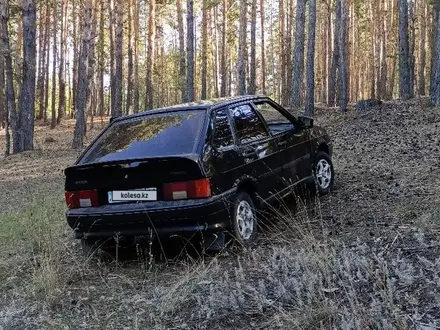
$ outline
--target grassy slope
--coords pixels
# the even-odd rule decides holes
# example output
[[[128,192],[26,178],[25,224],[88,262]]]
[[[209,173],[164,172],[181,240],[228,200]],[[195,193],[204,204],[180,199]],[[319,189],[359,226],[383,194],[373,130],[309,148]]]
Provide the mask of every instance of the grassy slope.
[[[77,329],[82,327],[90,329],[185,328],[191,329],[250,328],[327,329],[333,326],[345,329],[375,328],[388,329],[420,328],[429,324],[440,326],[440,262],[439,253],[440,203],[440,109],[427,107],[420,101],[403,104],[394,102],[363,115],[319,111],[317,122],[328,126],[335,142],[334,160],[337,171],[335,190],[332,195],[306,207],[301,205],[293,213],[290,206],[280,209],[277,225],[263,232],[260,246],[248,252],[229,251],[216,257],[158,265],[148,272],[141,261],[99,263],[95,260],[85,260],[78,252],[78,247],[65,223],[64,216],[62,169],[73,161],[77,153],[68,150],[70,122],[55,132],[40,127],[36,136],[41,151],[12,156],[0,162],[0,329]],[[48,134],[58,141],[53,144],[43,143]]]

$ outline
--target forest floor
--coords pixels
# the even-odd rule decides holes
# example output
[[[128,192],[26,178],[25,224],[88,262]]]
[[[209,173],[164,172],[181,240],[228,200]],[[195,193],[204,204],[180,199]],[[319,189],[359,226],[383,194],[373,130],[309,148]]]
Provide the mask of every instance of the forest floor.
[[[126,260],[102,261],[83,257],[64,216],[63,169],[73,162],[78,153],[70,150],[73,122],[67,122],[52,132],[48,127],[38,126],[36,132],[37,150],[0,159],[0,329],[331,329],[440,329],[440,108],[428,106],[424,99],[405,103],[393,101],[359,115],[353,110],[343,115],[335,109],[317,109],[316,123],[326,126],[334,141],[335,188],[330,196],[304,204],[288,204],[275,210],[278,220],[261,234],[261,244],[249,251],[229,250],[214,256],[190,257],[154,264],[151,269],[135,256]],[[92,136],[98,132],[97,128],[88,134]],[[4,135],[0,131],[0,141],[4,141]]]

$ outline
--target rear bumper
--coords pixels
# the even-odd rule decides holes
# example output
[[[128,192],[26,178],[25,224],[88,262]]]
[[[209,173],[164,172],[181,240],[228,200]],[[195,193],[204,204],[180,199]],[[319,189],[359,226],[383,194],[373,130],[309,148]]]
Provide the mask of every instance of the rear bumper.
[[[142,203],[115,204],[98,207],[83,208],[68,210],[66,214],[68,224],[75,232],[75,238],[98,238],[111,237],[116,234],[123,236],[133,236],[146,235],[152,227],[154,235],[165,236],[176,234],[203,232],[220,232],[230,227],[230,212],[232,199],[235,194],[235,189],[223,194],[206,199],[177,201],[163,201]]]

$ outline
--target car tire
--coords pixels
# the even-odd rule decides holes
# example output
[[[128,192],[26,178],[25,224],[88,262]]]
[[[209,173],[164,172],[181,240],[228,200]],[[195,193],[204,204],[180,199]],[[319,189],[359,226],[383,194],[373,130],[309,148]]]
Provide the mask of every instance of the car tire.
[[[235,239],[238,244],[246,248],[251,246],[255,241],[258,235],[258,221],[257,212],[254,203],[252,199],[248,193],[243,191],[239,191],[236,196],[235,200],[232,207],[232,224],[233,235]]]
[[[313,171],[315,190],[317,192],[322,196],[324,195],[328,195],[331,191],[333,187],[335,174],[334,173],[334,169],[332,161],[330,157],[327,153],[321,151],[317,153],[313,167]]]

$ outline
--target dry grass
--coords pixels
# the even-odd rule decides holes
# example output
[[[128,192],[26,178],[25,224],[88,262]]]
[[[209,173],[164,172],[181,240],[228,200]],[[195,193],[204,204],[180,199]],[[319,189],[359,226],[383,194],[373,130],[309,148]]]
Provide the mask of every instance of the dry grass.
[[[427,107],[421,100],[413,103],[393,103],[361,116],[352,113],[341,115],[320,110],[317,121],[328,126],[335,140],[335,163],[337,170],[337,181],[333,195],[310,203],[288,203],[273,210],[271,217],[273,223],[263,231],[260,244],[250,251],[228,250],[214,257],[203,256],[191,261],[180,260],[156,265],[148,272],[141,261],[127,260],[104,262],[83,257],[65,222],[64,214],[62,169],[74,160],[78,152],[69,151],[71,123],[51,132],[47,127],[38,127],[37,141],[43,141],[39,151],[16,155],[0,161],[0,329],[221,329],[436,329],[440,327],[440,242],[439,155],[440,109]],[[55,143],[44,143],[46,136],[54,137]]]

